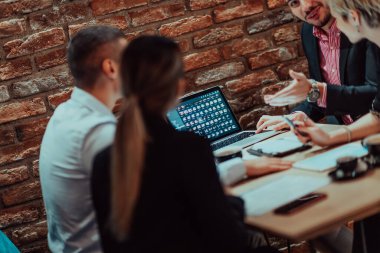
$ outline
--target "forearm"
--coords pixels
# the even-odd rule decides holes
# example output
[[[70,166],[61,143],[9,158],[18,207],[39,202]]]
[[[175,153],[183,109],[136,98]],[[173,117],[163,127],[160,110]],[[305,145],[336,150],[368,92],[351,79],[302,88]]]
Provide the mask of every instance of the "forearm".
[[[352,141],[353,140],[357,140],[366,137],[366,136],[380,132],[380,119],[376,116],[371,113],[369,113],[364,116],[358,120],[347,127],[349,129],[342,128],[338,130],[334,131],[329,134],[331,139],[331,144],[335,144],[348,142],[350,137]],[[347,132],[350,131],[351,133]]]

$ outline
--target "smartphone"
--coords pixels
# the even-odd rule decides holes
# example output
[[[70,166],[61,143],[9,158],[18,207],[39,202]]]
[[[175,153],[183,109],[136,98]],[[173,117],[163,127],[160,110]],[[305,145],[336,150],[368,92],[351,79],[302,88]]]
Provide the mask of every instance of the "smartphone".
[[[327,198],[327,195],[323,193],[311,193],[282,206],[274,210],[274,213],[279,214],[291,214],[301,210],[310,205],[326,198]]]
[[[284,120],[289,126],[291,130],[293,130],[300,135],[304,137],[308,137],[308,134],[304,132],[300,131],[299,130],[296,125],[291,121],[293,120],[291,120],[285,116],[282,116]]]

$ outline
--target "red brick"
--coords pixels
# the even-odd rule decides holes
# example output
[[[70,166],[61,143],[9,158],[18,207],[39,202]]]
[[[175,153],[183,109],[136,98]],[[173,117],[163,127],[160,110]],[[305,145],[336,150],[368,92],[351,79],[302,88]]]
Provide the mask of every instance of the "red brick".
[[[265,87],[261,90],[261,93],[262,97],[266,95],[272,95],[276,93],[284,88],[288,85],[289,85],[290,81],[282,81],[284,82],[279,82],[275,84]]]
[[[251,69],[255,69],[275,64],[279,62],[287,61],[288,60],[295,59],[297,56],[297,47],[291,46],[285,46],[287,47],[282,47],[265,51],[250,58],[249,57],[249,62]]]
[[[66,49],[62,48],[62,49],[55,50],[51,52],[47,53],[43,55],[37,56],[35,57],[35,61],[38,68],[39,69],[41,70],[49,68],[55,66],[63,64],[67,61],[66,53]]]
[[[288,12],[289,11],[279,10],[281,11],[271,12],[271,13],[259,16],[252,19],[247,22],[247,30],[249,34],[252,34],[264,31],[274,27],[294,21],[294,17],[292,13]]]
[[[4,127],[0,127],[0,146],[2,146],[12,144],[15,142],[15,137],[16,135],[14,130],[12,129],[8,129]]]
[[[263,100],[259,93],[257,92],[250,92],[248,95],[236,98],[237,99],[230,100],[228,101],[230,106],[235,113],[239,113],[255,106],[263,104]]]
[[[136,11],[132,11],[128,14],[131,18],[131,22],[133,26],[138,26],[167,19],[173,17],[184,15],[185,11],[183,3],[178,3],[174,4],[168,5],[163,5],[158,7],[150,8],[142,10]]]
[[[242,36],[244,34],[243,29],[243,25],[239,24],[235,25],[226,25],[222,27],[215,28],[208,31],[200,32],[193,38],[194,46],[197,48],[214,45],[228,40]]]
[[[52,252],[48,249],[48,245],[46,240],[44,241],[33,242],[32,244],[23,245],[20,249],[22,253],[48,253]]]
[[[208,27],[212,25],[212,19],[210,15],[205,15],[207,16],[194,16],[186,18],[176,21],[172,23],[162,25],[159,29],[160,34],[164,36],[173,37],[174,37],[187,33],[202,29]]]
[[[0,229],[3,229],[8,227],[11,226],[19,225],[25,223],[32,222],[38,220],[39,216],[38,209],[36,206],[32,205],[33,206],[28,206],[13,208],[2,210],[0,212]]]
[[[42,221],[35,224],[25,226],[17,229],[13,231],[11,235],[11,239],[17,246],[26,244],[43,239],[46,239],[48,230],[46,221]]]
[[[213,68],[213,69],[202,72],[201,73],[197,75],[195,82],[198,85],[202,85],[222,80],[231,77],[236,76],[242,74],[245,70],[245,69],[244,65],[240,62],[231,62],[233,63],[228,63],[218,67]]]
[[[17,77],[28,75],[32,73],[32,67],[31,63],[29,59],[15,59],[17,60],[8,61],[2,64],[0,64],[0,81],[8,80]]]
[[[58,93],[48,96],[48,98],[49,104],[52,109],[56,109],[57,106],[62,103],[66,101],[70,98],[72,92],[72,88],[68,88]]]
[[[299,27],[296,25],[290,25],[292,26],[287,26],[276,29],[273,33],[273,38],[277,45],[282,44],[286,42],[297,40],[301,39],[300,38],[300,34]]]
[[[3,85],[1,86],[0,87],[0,103],[8,101],[10,98],[10,97],[7,86]]]
[[[191,10],[197,10],[212,7],[217,5],[220,4],[228,2],[228,0],[190,0],[190,6]]]
[[[301,72],[308,76],[309,75],[308,70],[308,63],[306,59],[304,58],[296,62],[286,63],[284,63],[279,65],[276,70],[280,80],[286,80],[290,79],[289,74],[289,70],[291,69],[298,72]]]
[[[33,138],[35,139],[28,140],[22,143],[16,144],[10,146],[0,147],[0,165],[7,164],[13,162],[19,161],[33,156],[37,156],[39,151],[39,147],[41,142],[41,138]]]
[[[137,37],[143,35],[157,35],[157,30],[152,29],[148,29],[146,30],[138,31],[131,33],[127,33],[125,34],[126,36],[127,41],[129,42],[136,38]]]
[[[287,5],[286,2],[287,1],[281,0],[267,0],[267,4],[269,9],[272,9],[280,7]]]
[[[256,87],[276,81],[278,81],[278,79],[275,73],[271,70],[264,70],[266,71],[255,72],[251,74],[245,76],[239,79],[228,81],[226,84],[228,91],[234,94],[244,92]]]
[[[49,30],[40,32],[31,35],[24,40],[20,39],[13,40],[8,42],[4,44],[4,49],[7,58],[12,58],[33,53],[61,45],[65,44],[65,36],[64,32],[62,28],[54,28]]]
[[[39,177],[39,160],[36,160],[32,162],[32,168],[33,176],[35,177]]]
[[[3,38],[9,37],[22,34],[25,33],[26,29],[26,22],[25,18],[20,18],[22,19],[13,19],[0,22],[0,39]]]
[[[46,77],[40,77],[33,79],[29,79],[25,81],[23,81],[17,82],[12,85],[12,92],[14,95],[14,97],[18,98],[32,95],[37,93],[49,91],[59,87],[60,85],[56,79],[52,76],[48,76]]]
[[[219,7],[214,10],[215,21],[218,23],[238,18],[256,14],[262,12],[263,12],[264,8],[261,0],[245,0],[243,3],[237,6],[230,8],[225,7],[223,6]]]
[[[106,25],[112,26],[117,28],[121,30],[128,28],[128,24],[126,19],[125,16],[115,16],[107,18],[97,20],[97,24]]]
[[[98,16],[122,10],[129,9],[140,6],[146,5],[149,2],[146,0],[121,0],[117,1],[113,0],[92,0],[91,3],[91,7],[93,11],[94,15]]]
[[[29,178],[28,170],[26,166],[25,167],[24,165],[19,167],[8,169],[0,170],[0,186],[5,186],[13,184],[24,181]]]
[[[31,14],[29,17],[30,25],[33,31],[34,30],[39,30],[46,29],[59,25],[63,25],[65,22],[65,17],[60,14],[59,10],[60,9],[55,9],[55,8],[43,13],[39,13]]]
[[[263,106],[263,107],[256,109],[255,109],[250,112],[245,114],[240,117],[239,122],[243,129],[255,129],[258,121],[261,117],[263,115],[283,115],[287,113],[288,112],[286,108],[282,107],[277,107]]]
[[[16,124],[15,130],[16,128],[17,138],[21,141],[22,141],[33,138],[37,136],[41,136],[45,133],[46,126],[50,118],[42,118],[25,123],[17,125]]]
[[[83,3],[72,3],[74,4],[70,4],[62,5],[60,7],[60,15],[64,17],[65,17],[67,23],[75,22],[87,18],[89,15],[87,7],[87,4]]]
[[[0,124],[7,122],[13,121],[19,119],[45,113],[46,112],[46,108],[43,99],[39,98],[32,98],[34,99],[24,101],[9,103],[11,104],[0,105]]]
[[[182,53],[185,53],[189,51],[190,49],[190,42],[187,40],[180,40],[182,41],[177,41],[178,44]]]
[[[206,66],[208,66],[221,61],[221,58],[218,50],[216,49],[211,49],[203,52],[195,53],[191,54],[184,57],[184,65],[185,71],[188,71],[200,68]]]
[[[263,38],[256,38],[248,39],[250,38],[245,38],[243,39],[234,41],[231,45],[227,45],[222,48],[222,52],[225,59],[229,59],[241,56],[259,51],[267,49],[270,47],[270,43],[267,39]]]
[[[52,6],[52,4],[53,0],[15,0],[11,1],[1,1],[0,4],[0,18],[3,18],[19,14],[24,14],[32,12],[38,10],[44,9],[48,7]]]
[[[5,190],[2,195],[3,202],[5,206],[9,206],[17,204],[23,203],[30,200],[37,199],[42,197],[40,183],[39,181],[34,181],[34,182],[26,184],[9,189]]]

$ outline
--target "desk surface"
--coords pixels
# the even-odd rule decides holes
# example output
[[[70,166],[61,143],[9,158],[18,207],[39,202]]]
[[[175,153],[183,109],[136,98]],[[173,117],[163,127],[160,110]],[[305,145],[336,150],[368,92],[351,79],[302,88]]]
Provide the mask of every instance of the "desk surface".
[[[317,190],[317,192],[326,193],[328,197],[324,200],[314,204],[311,206],[291,215],[277,215],[272,212],[259,216],[248,216],[246,220],[247,224],[280,236],[286,238],[297,241],[312,239],[329,231],[351,220],[358,220],[380,212],[380,170],[375,170],[359,179],[343,182],[334,182]],[[317,177],[326,177],[327,173],[316,172],[291,169],[290,170],[274,174],[245,182],[237,186],[232,189],[233,193],[239,195],[245,192],[258,187],[279,177],[290,174],[303,175],[311,175]],[[286,157],[286,159],[297,161],[314,155],[323,151],[320,147],[313,147],[312,149]],[[330,129],[335,127],[328,126],[324,126],[324,128]]]

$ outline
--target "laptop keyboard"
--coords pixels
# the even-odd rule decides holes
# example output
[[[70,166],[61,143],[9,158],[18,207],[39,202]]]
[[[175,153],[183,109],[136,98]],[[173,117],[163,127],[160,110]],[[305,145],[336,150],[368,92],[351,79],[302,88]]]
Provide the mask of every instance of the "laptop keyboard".
[[[249,137],[255,135],[255,133],[253,132],[242,132],[240,133],[235,135],[222,141],[212,144],[211,145],[212,150],[214,151],[221,148],[229,145],[239,141],[241,140]]]

